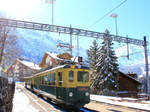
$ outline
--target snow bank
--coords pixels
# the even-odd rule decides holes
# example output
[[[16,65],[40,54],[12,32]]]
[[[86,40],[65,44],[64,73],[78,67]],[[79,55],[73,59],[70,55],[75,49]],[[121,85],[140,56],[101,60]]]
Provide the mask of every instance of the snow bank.
[[[146,110],[150,111],[150,101],[140,102],[133,103],[133,101],[136,101],[138,99],[127,98],[113,97],[106,96],[96,95],[90,95],[90,99],[96,101],[98,101],[111,104],[116,105],[125,106],[129,107],[134,108],[145,110]]]
[[[40,112],[38,110],[33,107],[32,106],[30,103],[29,99],[28,98],[21,90],[22,89],[20,89],[16,87],[13,101],[13,112]]]

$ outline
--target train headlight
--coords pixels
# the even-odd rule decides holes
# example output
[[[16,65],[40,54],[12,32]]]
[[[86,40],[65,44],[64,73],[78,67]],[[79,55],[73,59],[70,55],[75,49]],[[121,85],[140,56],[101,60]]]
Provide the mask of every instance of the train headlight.
[[[89,92],[87,92],[86,91],[85,96],[89,96]]]
[[[71,91],[69,94],[69,97],[72,97],[73,95],[73,93]]]

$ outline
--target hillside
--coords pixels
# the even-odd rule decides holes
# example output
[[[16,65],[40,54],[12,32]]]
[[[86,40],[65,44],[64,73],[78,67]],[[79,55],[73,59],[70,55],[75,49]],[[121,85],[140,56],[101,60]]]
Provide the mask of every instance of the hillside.
[[[18,32],[19,38],[18,42],[18,46],[21,46],[23,50],[23,57],[25,60],[32,61],[38,64],[39,64],[42,59],[43,56],[45,52],[52,52],[59,53],[63,50],[57,48],[57,44],[60,42],[64,42],[62,40],[58,40],[57,38],[51,36],[49,32],[44,32],[28,30],[19,30]],[[126,46],[121,47],[117,49],[116,50],[116,55],[119,57],[118,60],[120,68],[121,71],[125,73],[132,72],[136,73],[139,75],[137,76],[142,76],[142,74],[145,74],[144,67],[145,67],[144,63],[144,52],[143,47],[136,46],[132,45],[130,45],[129,48],[129,53],[133,55],[130,55],[129,60],[125,57],[120,57],[126,55]],[[86,47],[85,49],[83,44],[81,47],[80,45],[80,55],[84,57],[85,60],[87,58],[86,53]],[[73,55],[76,56],[76,45],[73,52]],[[136,52],[140,52],[142,53],[133,54]]]

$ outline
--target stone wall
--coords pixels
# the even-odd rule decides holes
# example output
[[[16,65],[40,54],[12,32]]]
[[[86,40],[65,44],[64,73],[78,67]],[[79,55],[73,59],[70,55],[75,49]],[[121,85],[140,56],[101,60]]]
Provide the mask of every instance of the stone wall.
[[[13,99],[15,88],[15,83],[13,82],[9,82],[8,79],[0,76],[0,112],[12,112],[13,104]]]

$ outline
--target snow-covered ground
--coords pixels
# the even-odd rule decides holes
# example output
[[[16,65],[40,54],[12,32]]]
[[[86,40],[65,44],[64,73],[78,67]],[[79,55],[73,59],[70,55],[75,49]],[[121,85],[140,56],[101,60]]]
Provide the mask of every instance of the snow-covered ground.
[[[40,112],[38,110],[33,107],[30,103],[30,101],[27,95],[22,92],[21,89],[16,86],[15,91],[13,102],[13,112]]]
[[[137,99],[127,98],[114,97],[98,95],[91,95],[90,98],[92,100],[98,101],[111,104],[125,106],[133,108],[136,108],[150,111],[150,101],[138,101]],[[17,85],[15,91],[13,102],[13,112],[39,112],[39,110],[32,106],[30,103],[29,97],[23,92],[22,92],[20,88],[17,87],[19,85]]]
[[[128,98],[112,97],[108,96],[96,95],[90,95],[90,99],[96,101],[98,101],[110,104],[124,106],[132,108],[143,109],[141,110],[146,110],[150,111],[150,101],[146,101],[142,100],[144,101],[139,101],[138,99]]]

